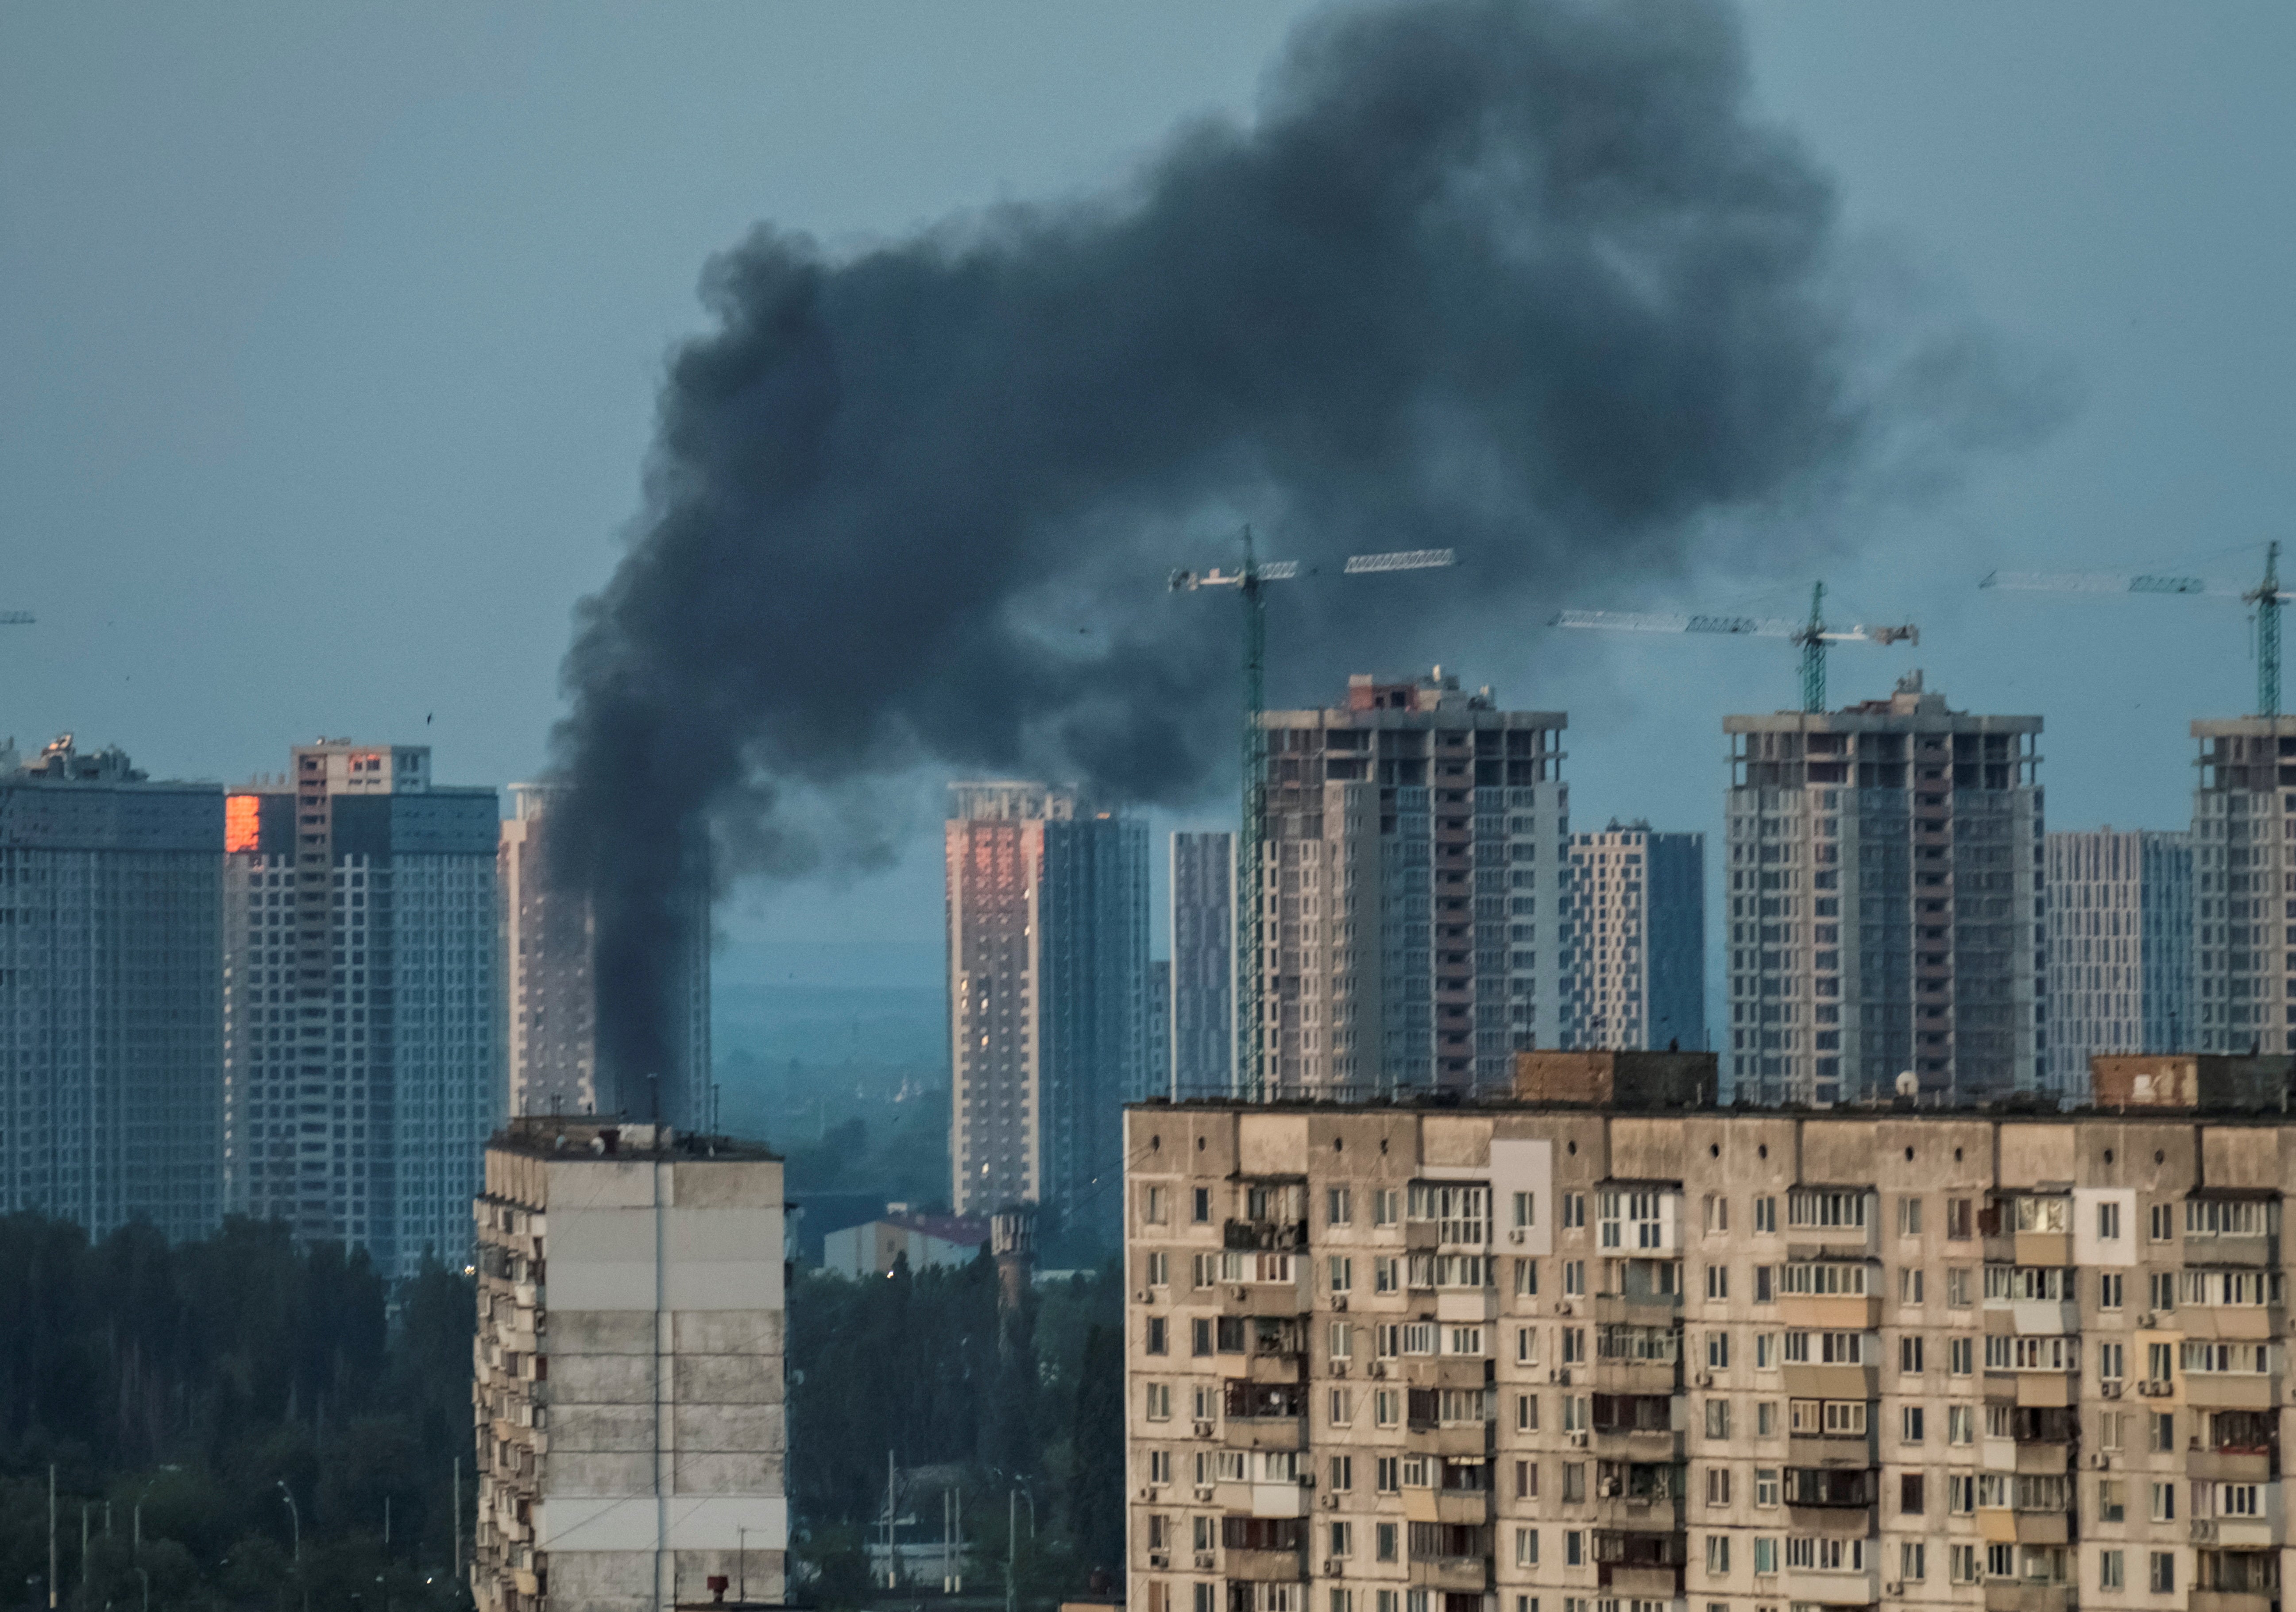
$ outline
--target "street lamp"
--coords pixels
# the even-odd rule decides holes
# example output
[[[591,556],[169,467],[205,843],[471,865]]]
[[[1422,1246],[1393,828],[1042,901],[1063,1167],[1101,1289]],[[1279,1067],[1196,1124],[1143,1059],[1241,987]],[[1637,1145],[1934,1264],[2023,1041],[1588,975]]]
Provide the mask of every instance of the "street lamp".
[[[283,1479],[277,1482],[277,1486],[290,1510],[292,1533],[292,1553],[294,1561],[299,1565],[299,1515],[291,1493]]]

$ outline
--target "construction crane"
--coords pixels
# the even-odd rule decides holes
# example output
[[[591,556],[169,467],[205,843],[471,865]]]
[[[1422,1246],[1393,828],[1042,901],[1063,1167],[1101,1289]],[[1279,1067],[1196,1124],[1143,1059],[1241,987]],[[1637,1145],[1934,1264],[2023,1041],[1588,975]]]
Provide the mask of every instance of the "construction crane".
[[[2281,545],[2276,540],[2268,544],[2265,573],[2259,585],[2244,588],[2237,583],[2177,575],[2074,572],[1993,572],[1979,584],[1984,589],[2085,593],[2176,594],[2234,598],[2255,607],[2259,716],[2277,717],[2281,708],[2280,610],[2292,595],[2279,583],[2276,566]]]
[[[33,613],[28,611],[12,610],[0,612],[0,626],[31,625],[36,619]]]
[[[1236,587],[1242,608],[1242,780],[1240,828],[1233,895],[1236,921],[1236,1082],[1247,1101],[1261,1101],[1267,1091],[1262,1003],[1266,906],[1262,887],[1262,847],[1266,835],[1266,732],[1264,729],[1266,639],[1264,584],[1300,577],[1303,567],[1292,561],[1259,561],[1249,526],[1242,531],[1242,563],[1234,571],[1175,569],[1168,579],[1171,592],[1193,591],[1206,587]],[[1358,575],[1442,568],[1456,563],[1454,550],[1442,548],[1351,555],[1345,561],[1343,574]]]
[[[1576,628],[1655,633],[1715,634],[1787,639],[1800,646],[1802,709],[1814,713],[1826,709],[1826,651],[1831,644],[1854,642],[1919,644],[1918,627],[1913,624],[1892,626],[1854,625],[1845,628],[1829,627],[1823,619],[1824,582],[1814,585],[1809,618],[1804,621],[1734,615],[1627,612],[1568,610],[1556,614],[1550,625]]]

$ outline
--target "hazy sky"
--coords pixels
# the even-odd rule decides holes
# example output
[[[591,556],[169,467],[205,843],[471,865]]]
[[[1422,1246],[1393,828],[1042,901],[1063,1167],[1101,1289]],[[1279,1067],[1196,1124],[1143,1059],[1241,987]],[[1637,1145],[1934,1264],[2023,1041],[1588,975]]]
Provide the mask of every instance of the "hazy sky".
[[[502,782],[540,765],[572,603],[607,575],[633,511],[663,351],[702,323],[693,288],[705,260],[764,219],[855,245],[979,205],[1089,188],[1124,172],[1179,119],[1247,110],[1260,70],[1302,5],[1268,4],[562,6],[261,4],[12,4],[0,14],[0,606],[36,610],[38,626],[0,629],[0,735],[122,744],[154,773],[236,779],[284,766],[288,744],[319,733],[434,745],[442,780]],[[1915,665],[1959,707],[2042,713],[2051,826],[2181,825],[2188,815],[2190,717],[2250,710],[2255,680],[2240,607],[2182,600],[2065,600],[1975,591],[1991,568],[2178,569],[2245,578],[2291,526],[2296,147],[2296,12],[2284,4],[1811,4],[1747,11],[1759,100],[1839,176],[1850,225],[1900,271],[1897,293],[1979,317],[2079,387],[2071,421],[2035,451],[1981,463],[1949,498],[1851,533],[1827,577],[1843,618],[1921,623],[1921,648],[1837,652],[1833,701],[1878,695]],[[1281,700],[1323,698],[1353,671],[1445,661],[1513,704],[1569,710],[1574,820],[1719,830],[1723,713],[1794,702],[1793,651],[1781,643],[1553,634],[1536,618],[1506,642],[1366,643],[1352,662],[1287,663],[1279,623],[1271,684]],[[898,868],[860,885],[741,896],[726,914],[736,937],[937,944],[939,839],[929,831]],[[1800,610],[1809,578],[1710,575],[1576,605]]]

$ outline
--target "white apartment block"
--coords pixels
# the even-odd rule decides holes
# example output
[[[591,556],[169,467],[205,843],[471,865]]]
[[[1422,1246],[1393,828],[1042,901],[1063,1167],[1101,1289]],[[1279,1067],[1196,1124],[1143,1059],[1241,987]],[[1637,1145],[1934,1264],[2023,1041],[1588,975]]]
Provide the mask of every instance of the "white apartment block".
[[[2191,732],[2200,746],[2193,819],[2194,989],[2197,1032],[2187,1039],[2204,1053],[2296,1050],[2296,716],[2194,721]]]
[[[1557,1045],[1564,1024],[1557,934],[1568,830],[1567,787],[1561,780],[1562,713],[1499,710],[1488,687],[1467,693],[1439,667],[1429,677],[1389,685],[1356,675],[1343,707],[1267,713],[1267,832],[1261,897],[1267,904],[1261,981],[1265,1067],[1270,1092],[1346,1097],[1432,1085],[1456,1091],[1506,1082],[1518,1044]]]
[[[1726,800],[1729,1016],[1723,1070],[1742,1101],[1824,1105],[1892,1092],[1898,1075],[1912,1069],[1926,1101],[1964,1101],[2038,1088],[2044,1079],[2046,924],[2038,717],[1956,713],[1913,672],[1891,696],[1831,712],[1726,716],[1733,775]]]
[[[1562,1045],[1580,1049],[1636,1050],[1705,1048],[1703,834],[1653,832],[1646,822],[1622,824],[1614,819],[1604,831],[1574,832],[1569,842],[1569,885],[1556,901],[1563,921],[1557,926],[1564,973]]]
[[[776,1607],[785,1600],[788,1533],[784,1399],[783,1175],[781,1161],[753,1146],[644,1125],[545,1116],[518,1117],[484,1150],[485,1189],[475,1199],[478,1279],[474,1399],[478,1484],[469,1584],[479,1612],[669,1612],[679,1606]]]
[[[412,1274],[427,1256],[464,1264],[484,1141],[503,1111],[497,995],[496,863],[498,811],[494,790],[434,785],[428,747],[369,747],[331,739],[295,748],[287,777],[258,781],[226,799],[223,943],[226,1102],[223,1159],[226,1202],[232,1212],[287,1222],[299,1238],[362,1246],[388,1275]]]
[[[32,1211],[74,1222],[96,1237],[144,1217],[173,1240],[204,1235],[219,1220],[224,1078],[219,937],[224,799],[215,784],[150,781],[117,749],[82,754],[66,734],[28,760],[0,749],[0,1212]]]
[[[2290,1563],[2279,1452],[2289,1397],[2282,1204],[2296,1128],[2271,1110],[2202,1114],[2128,1100],[2118,1111],[2033,1118],[1915,1106],[1807,1115],[1642,1104],[1148,1105],[1128,1115],[1128,1560],[1132,1605],[1161,1612],[1808,1612],[1837,1608],[2273,1611]],[[2160,1060],[2120,1096],[2183,1090],[2194,1060]]]
[[[2183,832],[2106,829],[2051,832],[2046,838],[2048,1025],[2045,1095],[2079,1106],[2088,1100],[2088,1059],[2096,1054],[2182,1051],[2200,1027],[2192,1004],[2194,896],[2191,838]]]

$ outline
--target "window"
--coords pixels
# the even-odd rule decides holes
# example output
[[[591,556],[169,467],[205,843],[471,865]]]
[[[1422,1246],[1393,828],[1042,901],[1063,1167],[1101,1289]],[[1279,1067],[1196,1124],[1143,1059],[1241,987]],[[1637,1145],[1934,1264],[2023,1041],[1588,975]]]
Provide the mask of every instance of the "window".
[[[1707,1534],[1705,1544],[1705,1565],[1709,1576],[1726,1576],[1730,1570],[1730,1536],[1723,1532]]]
[[[1153,1485],[1168,1485],[1172,1480],[1171,1452],[1167,1451],[1150,1451],[1148,1481]]]
[[[1948,1444],[1964,1447],[1974,1442],[1974,1407],[1967,1405],[1949,1405],[1948,1409]]]
[[[1704,1217],[1704,1230],[1710,1233],[1726,1232],[1728,1229],[1728,1199],[1719,1194],[1710,1194],[1703,1199]]]
[[[1414,1182],[1408,1187],[1408,1220],[1437,1223],[1439,1245],[1485,1246],[1490,1240],[1490,1191],[1484,1185]]]
[[[1352,1555],[1352,1525],[1349,1521],[1339,1520],[1329,1523],[1329,1556],[1345,1559]]]
[[[2120,1207],[2117,1202],[2105,1201],[2096,1204],[2096,1235],[2101,1241],[2119,1241],[2121,1236],[2120,1219]]]
[[[1947,1302],[1949,1308],[1968,1308],[1973,1305],[1972,1273],[1969,1266],[1948,1267],[1947,1273]]]
[[[2070,1231],[2070,1200],[2062,1197],[2021,1196],[2013,1199],[2013,1223],[2015,1232],[2065,1234]]]
[[[1539,1491],[1538,1464],[1530,1461],[1519,1460],[1514,1462],[1514,1494],[1517,1499],[1536,1498]]]
[[[1208,1223],[1211,1218],[1211,1193],[1210,1188],[1197,1187],[1193,1191],[1193,1219],[1195,1224]]]
[[[1565,1544],[1565,1566],[1584,1566],[1585,1557],[1583,1530],[1566,1530],[1563,1534]]]
[[[1923,1541],[1900,1542],[1899,1559],[1899,1576],[1909,1581],[1922,1581],[1926,1577],[1926,1546]]]
[[[1327,1405],[1329,1424],[1333,1427],[1347,1427],[1352,1420],[1353,1404],[1351,1390],[1344,1387],[1333,1387],[1329,1390]]]
[[[1151,1185],[1143,1190],[1143,1219],[1145,1223],[1160,1225],[1166,1223],[1168,1213],[1168,1190],[1163,1186]]]
[[[1326,1213],[1327,1225],[1349,1225],[1352,1216],[1352,1192],[1350,1188],[1341,1186],[1326,1189]]]
[[[1328,1485],[1333,1492],[1347,1492],[1352,1490],[1352,1455],[1341,1455],[1331,1457],[1328,1465]]]
[[[1538,1329],[1528,1326],[1519,1326],[1515,1332],[1515,1358],[1518,1364],[1537,1365],[1539,1360]]]
[[[1400,1492],[1400,1460],[1397,1457],[1378,1457],[1375,1465],[1375,1486],[1378,1493],[1390,1493]]]
[[[1975,1509],[1976,1478],[1972,1474],[1949,1473],[1947,1479],[1948,1485],[1948,1510],[1954,1515],[1971,1515]]]
[[[1565,1297],[1582,1297],[1586,1292],[1585,1261],[1572,1260],[1562,1263],[1562,1291]]]
[[[1758,1577],[1774,1575],[1778,1570],[1778,1542],[1775,1536],[1757,1536],[1753,1542],[1753,1571]]]
[[[1729,1365],[1729,1335],[1726,1330],[1714,1330],[1706,1334],[1707,1362],[1710,1371],[1726,1371]]]
[[[1754,1504],[1759,1508],[1775,1508],[1780,1502],[1780,1480],[1778,1469],[1756,1468],[1754,1482]]]
[[[1753,1199],[1754,1229],[1757,1233],[1775,1234],[1777,1230],[1776,1199],[1771,1196],[1758,1196]]]
[[[2101,1551],[2098,1557],[2098,1587],[2103,1591],[2118,1591],[2125,1588],[2124,1571],[2124,1552],[2117,1548]]]
[[[2124,1308],[2125,1277],[2120,1272],[2101,1272],[2097,1274],[2099,1308],[2106,1310],[2119,1310]]]
[[[1380,1293],[1398,1292],[1400,1284],[1399,1269],[1400,1261],[1393,1257],[1374,1256],[1374,1291]]]
[[[1925,1302],[1925,1272],[1919,1266],[1906,1266],[1899,1269],[1898,1297],[1901,1305],[1919,1305]]]
[[[1535,1259],[1519,1258],[1514,1261],[1514,1290],[1517,1296],[1536,1297],[1539,1294],[1538,1264]]]
[[[2123,1448],[2124,1425],[2125,1413],[2118,1412],[2103,1412],[2099,1414],[2099,1444],[2101,1450],[2118,1451]]]
[[[1907,1444],[1918,1444],[1923,1441],[1924,1425],[1923,1407],[1919,1406],[1906,1406],[1901,1409],[1901,1443]]]
[[[2263,1200],[2231,1200],[2211,1199],[2188,1199],[2185,1205],[2185,1231],[2187,1237],[2262,1237],[2277,1230],[2276,1216],[2268,1213],[2271,1206]]]
[[[1864,1190],[1797,1190],[1788,1194],[1788,1223],[1794,1228],[1861,1229],[1866,1226],[1868,1195]]]
[[[2148,1307],[2157,1311],[2173,1310],[2176,1304],[2176,1272],[2153,1272],[2147,1276]]]
[[[1973,1374],[1974,1340],[1965,1336],[1951,1337],[1948,1342],[1949,1375],[1969,1376]]]
[[[1920,1473],[1901,1474],[1900,1484],[1899,1508],[1901,1514],[1912,1516],[1921,1515],[1924,1512],[1925,1487],[1924,1475]]]
[[[1212,1318],[1195,1318],[1191,1322],[1192,1354],[1201,1357],[1214,1354]]]
[[[1765,1439],[1775,1437],[1777,1429],[1777,1405],[1774,1401],[1760,1401],[1756,1403],[1757,1436]]]
[[[1373,1223],[1376,1226],[1392,1226],[1400,1219],[1401,1194],[1396,1188],[1374,1189],[1373,1195],[1374,1215]]]
[[[1528,1229],[1537,1225],[1535,1193],[1529,1191],[1516,1191],[1512,1194],[1512,1224],[1516,1229]]]
[[[1775,1370],[1778,1364],[1777,1335],[1770,1332],[1758,1332],[1754,1335],[1755,1351],[1755,1366],[1758,1371]]]
[[[1587,1499],[1585,1462],[1567,1462],[1562,1466],[1562,1486],[1561,1498],[1565,1503],[1582,1502]]]
[[[1949,1547],[1949,1573],[1954,1583],[1969,1583],[1976,1582],[1978,1575],[1977,1547],[1972,1544],[1954,1544]]]
[[[1917,1197],[1900,1197],[1898,1202],[1898,1229],[1899,1236],[1916,1237],[1923,1233],[1923,1199]]]
[[[2172,1482],[2155,1481],[2149,1485],[2151,1506],[2150,1512],[2151,1520],[2157,1522],[2174,1521],[2176,1517],[2175,1498],[2177,1485]]]
[[[1899,1359],[1899,1371],[1906,1375],[1919,1375],[1923,1371],[1924,1341],[1921,1336],[1900,1337]]]
[[[1705,1434],[1709,1439],[1726,1440],[1730,1436],[1729,1401],[1719,1397],[1710,1397],[1704,1403]]]
[[[1565,1229],[1583,1229],[1586,1223],[1585,1194],[1567,1193],[1562,1196],[1562,1224]]]
[[[1727,1467],[1713,1466],[1706,1469],[1705,1502],[1709,1507],[1727,1507],[1731,1502],[1731,1472]]]
[[[2097,1347],[2097,1376],[2103,1379],[2120,1379],[2125,1377],[2125,1345],[2116,1342],[2101,1342]]]
[[[1390,1428],[1398,1425],[1401,1399],[1399,1391],[1393,1389],[1379,1389],[1374,1395],[1374,1420],[1378,1427]]]
[[[1327,1263],[1330,1290],[1336,1295],[1352,1291],[1352,1257],[1346,1256],[1331,1256]]]
[[[1972,1199],[1965,1198],[1954,1198],[1947,1199],[1946,1234],[1948,1240],[1964,1241],[1970,1240],[1973,1233]]]
[[[1146,1321],[1144,1347],[1145,1353],[1151,1355],[1163,1355],[1168,1353],[1168,1322],[1164,1316],[1151,1316]]]
[[[1169,1254],[1165,1252],[1152,1252],[1146,1256],[1147,1280],[1150,1287],[1161,1288],[1169,1286]]]
[[[2126,1520],[2125,1481],[2118,1478],[2102,1478],[2097,1482],[2097,1518],[2100,1522],[2119,1523]]]
[[[2162,1595],[2174,1593],[2176,1588],[2175,1553],[2168,1551],[2153,1551],[2149,1553],[2149,1589],[2152,1593]]]
[[[2155,1382],[2170,1380],[2173,1374],[2174,1346],[2169,1344],[2156,1342],[2147,1346],[2147,1378]]]
[[[1726,1300],[1728,1297],[1728,1269],[1726,1265],[1710,1264],[1705,1267],[1705,1280],[1706,1297],[1710,1300]]]
[[[1380,1562],[1393,1562],[1398,1559],[1398,1531],[1397,1523],[1382,1522],[1375,1525],[1375,1557]]]
[[[2149,1431],[2148,1446],[2152,1452],[2173,1452],[2177,1449],[2175,1435],[2175,1420],[2173,1412],[2155,1412],[2148,1414]]]
[[[2174,1236],[2173,1207],[2168,1204],[2157,1204],[2151,1207],[2149,1213],[2149,1237],[2151,1241],[2162,1242],[2172,1240]]]
[[[1656,1250],[1666,1247],[1663,1193],[1653,1191],[1605,1190],[1598,1195],[1601,1215],[1598,1241],[1603,1248]]]
[[[1171,1414],[1171,1389],[1168,1384],[1150,1383],[1145,1386],[1145,1414],[1149,1420],[1169,1420]]]
[[[1767,1265],[1757,1265],[1754,1269],[1754,1282],[1753,1301],[1758,1304],[1768,1304],[1775,1301],[1775,1272],[1773,1267]]]
[[[1535,1528],[1519,1527],[1514,1530],[1514,1559],[1516,1567],[1536,1567],[1539,1561],[1538,1531]]]

